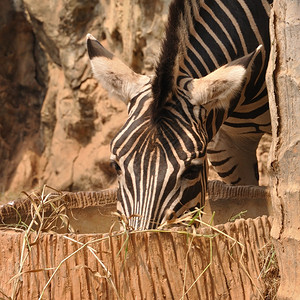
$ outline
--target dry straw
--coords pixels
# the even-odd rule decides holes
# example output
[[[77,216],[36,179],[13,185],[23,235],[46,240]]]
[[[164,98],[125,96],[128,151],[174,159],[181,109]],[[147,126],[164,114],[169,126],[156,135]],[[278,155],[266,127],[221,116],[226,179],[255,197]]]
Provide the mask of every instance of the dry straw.
[[[24,274],[23,270],[24,264],[28,257],[32,246],[37,244],[39,238],[42,232],[49,232],[59,230],[58,224],[60,220],[61,222],[60,228],[64,225],[70,230],[68,222],[68,218],[65,212],[66,208],[62,203],[63,193],[56,190],[45,185],[42,190],[41,194],[34,193],[30,195],[24,192],[30,201],[31,205],[31,221],[28,226],[21,220],[21,216],[19,214],[19,221],[15,228],[18,228],[21,223],[25,227],[20,259],[18,273],[9,281],[14,283],[11,298],[12,300],[16,299],[20,286],[21,275]],[[49,188],[55,191],[55,194],[51,193],[46,194],[46,189]],[[51,211],[49,216],[46,216],[46,207],[48,210],[50,205]],[[29,272],[37,272],[52,269],[50,268],[39,270],[32,270]],[[31,237],[34,232],[34,238],[31,242]]]

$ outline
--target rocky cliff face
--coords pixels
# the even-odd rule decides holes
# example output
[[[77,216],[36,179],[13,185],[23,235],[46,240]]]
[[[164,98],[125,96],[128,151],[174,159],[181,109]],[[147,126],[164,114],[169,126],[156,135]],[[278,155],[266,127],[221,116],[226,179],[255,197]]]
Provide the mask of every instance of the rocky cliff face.
[[[48,76],[45,53],[41,49],[32,30],[32,26],[26,19],[22,5],[16,1],[3,0],[0,4],[0,104],[0,186],[1,192],[8,189],[13,182],[18,166],[20,171],[27,181],[26,184],[30,186],[36,184],[37,165],[37,159],[42,153],[42,142],[38,137],[39,133],[40,115],[43,99],[46,93]],[[20,179],[15,179],[13,186],[19,185]]]
[[[85,37],[88,31],[137,72],[152,74],[167,18],[168,6],[171,0],[41,0],[1,0],[0,5],[0,150],[0,191],[17,191],[47,184],[57,189],[66,190],[88,190],[105,188],[115,183],[115,175],[109,164],[109,142],[126,119],[126,106],[118,100],[112,98],[97,84],[92,75],[85,44]]]
[[[111,99],[92,77],[85,45],[85,36],[89,31],[137,72],[152,73],[160,42],[163,35],[169,0],[146,1],[142,0],[65,0],[40,1],[28,0],[2,0],[0,6],[0,60],[2,68],[0,68],[0,168],[0,191],[27,189],[46,183],[58,189],[81,190],[104,188],[114,183],[115,176],[109,165],[109,142],[126,118],[126,108],[124,104],[115,99]]]

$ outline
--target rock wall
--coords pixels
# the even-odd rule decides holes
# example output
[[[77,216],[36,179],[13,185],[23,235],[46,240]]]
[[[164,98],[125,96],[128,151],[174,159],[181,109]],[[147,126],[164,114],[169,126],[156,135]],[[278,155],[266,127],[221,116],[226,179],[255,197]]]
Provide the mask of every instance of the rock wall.
[[[0,191],[2,192],[8,189],[11,185],[17,169],[20,174],[26,178],[28,186],[36,184],[37,164],[38,158],[42,153],[42,141],[39,137],[40,111],[47,88],[48,74],[45,53],[41,48],[32,30],[32,26],[26,19],[22,5],[18,1],[2,0],[0,5],[0,107]],[[19,186],[21,179],[16,178],[12,187]]]
[[[267,84],[269,95],[273,140],[271,145],[270,158],[271,181],[270,188],[274,220],[271,235],[278,259],[278,264],[281,276],[280,286],[276,298],[280,300],[293,300],[300,299],[300,266],[299,262],[300,258],[300,221],[299,217],[300,209],[300,171],[299,167],[300,155],[300,39],[300,1],[275,0],[271,14],[270,30],[272,42],[270,61],[267,73]]]
[[[92,77],[85,44],[85,36],[89,31],[137,72],[152,73],[162,36],[170,0],[147,1],[143,0],[66,0],[41,1],[27,0],[2,0],[0,6],[0,60],[2,67],[0,71],[0,102],[2,106],[0,113],[0,191],[18,191],[46,183],[58,189],[69,190],[83,190],[103,188],[115,183],[115,175],[109,164],[109,142],[126,118],[126,108],[124,104],[115,99],[111,99]]]

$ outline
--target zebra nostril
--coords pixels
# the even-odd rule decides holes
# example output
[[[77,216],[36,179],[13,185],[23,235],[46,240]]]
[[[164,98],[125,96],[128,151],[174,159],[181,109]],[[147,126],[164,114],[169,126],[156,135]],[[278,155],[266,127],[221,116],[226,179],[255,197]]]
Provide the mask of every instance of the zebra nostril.
[[[166,212],[165,216],[165,220],[169,222],[172,221],[174,221],[177,217],[176,212],[174,210],[170,209],[169,208]]]

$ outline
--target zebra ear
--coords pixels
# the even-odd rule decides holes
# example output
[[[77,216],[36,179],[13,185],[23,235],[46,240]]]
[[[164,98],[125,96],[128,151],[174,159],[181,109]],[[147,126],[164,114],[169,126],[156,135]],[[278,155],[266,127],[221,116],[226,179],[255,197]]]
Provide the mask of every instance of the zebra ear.
[[[214,103],[216,108],[226,108],[230,105],[230,100],[241,90],[242,84],[244,80],[246,72],[246,68],[239,66],[225,67],[220,68],[206,76],[202,78],[193,80],[191,92],[192,96],[191,102],[196,105],[204,105],[208,103]]]
[[[243,57],[233,61],[224,66],[219,68],[213,72],[202,78],[192,80],[190,88],[191,94],[191,102],[196,105],[204,105],[208,103],[211,103],[215,105],[215,108],[228,108],[230,102],[234,97],[238,93],[242,90],[247,72],[248,67],[253,58],[259,51],[261,46],[253,52]]]
[[[89,33],[87,36],[87,48],[93,72],[95,77],[107,91],[111,93],[119,98],[127,104],[140,90],[140,88],[147,84],[150,80],[148,76],[138,74],[133,71],[127,66],[106,49]]]

